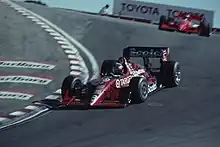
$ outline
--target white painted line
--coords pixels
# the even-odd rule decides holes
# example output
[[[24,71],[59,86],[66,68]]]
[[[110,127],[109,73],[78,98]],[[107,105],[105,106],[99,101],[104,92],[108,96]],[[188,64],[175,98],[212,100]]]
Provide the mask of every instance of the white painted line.
[[[79,76],[81,73],[82,72],[76,71],[72,71],[71,70],[70,75]]]
[[[61,48],[66,49],[70,49],[76,52],[78,52],[78,50],[72,45],[61,45]]]
[[[29,16],[29,13],[26,13],[26,12],[22,10],[18,10],[17,12],[22,14],[24,16]]]
[[[15,7],[13,6],[11,6],[9,7],[13,8],[18,11],[22,11],[20,12],[25,11],[21,8]]]
[[[62,35],[59,33],[56,32],[53,32],[49,33],[50,35],[55,36],[61,37]]]
[[[77,44],[77,45],[79,48],[80,49],[87,55],[93,67],[94,67],[96,64],[98,68],[98,66],[95,60],[95,59],[89,51],[85,48],[83,48],[81,49],[79,45],[81,45],[81,47],[83,47],[82,45],[61,29],[44,18],[35,13],[16,4],[10,1],[7,1],[8,4],[10,4],[16,8],[16,7],[21,8],[27,12],[31,13],[30,14],[43,21],[44,23],[37,21],[39,22],[35,22],[38,24],[42,24],[40,25],[47,23],[45,24],[47,24],[53,28],[54,28],[60,33],[49,33],[54,36],[61,37],[62,35],[73,43],[74,45]],[[29,117],[14,123],[1,127],[1,128],[6,127],[11,125],[20,123],[31,118],[36,116],[41,113],[48,111],[50,109],[45,109],[38,113]],[[83,59],[81,59],[82,61],[82,65],[84,66],[84,70],[87,71],[88,71],[87,67],[86,67]],[[89,75],[87,74],[85,78],[83,78],[88,80]],[[79,56],[74,56],[79,58],[81,57]],[[96,71],[92,71],[95,73],[96,73]],[[93,59],[91,58],[92,56],[93,58]],[[68,48],[71,49],[73,48]],[[75,72],[70,72],[73,73]],[[79,71],[78,73],[80,73]]]
[[[70,66],[70,69],[73,70],[80,70],[81,69],[80,66]]]
[[[76,60],[70,60],[70,62],[69,60],[70,64],[75,64],[73,65],[80,64],[80,61]]]
[[[18,9],[14,9],[16,10],[20,13],[22,13],[29,14],[24,11],[25,10]]]
[[[18,116],[26,114],[25,112],[20,111],[16,111],[11,113],[8,115]]]
[[[42,28],[48,29],[51,28],[47,25],[41,25]]]
[[[40,22],[36,22],[36,24],[42,25],[46,23],[44,23],[39,21]]]
[[[63,37],[54,37],[55,40],[68,41],[68,40]]]
[[[25,10],[18,10],[16,11],[22,14],[28,14],[30,13],[23,11]],[[15,8],[15,10],[16,10],[16,9]]]
[[[67,54],[75,54],[77,53],[72,50],[65,50],[63,51]]]
[[[22,13],[23,16],[28,16],[30,14],[26,13]]]
[[[93,74],[92,79],[98,77],[99,75],[99,67],[94,57],[89,50],[88,50],[81,44],[60,28],[54,24],[52,23],[48,20],[33,12],[21,6],[19,7],[23,8],[26,12],[28,12],[37,18],[41,20],[46,23],[53,28],[54,28],[66,38],[79,48],[88,58],[91,63],[93,71]],[[15,6],[20,6],[12,2],[8,2]],[[86,75],[88,76],[83,78],[88,80],[89,75]],[[89,69],[85,69],[86,68],[88,67],[84,67],[85,70],[86,71]]]
[[[36,18],[32,16],[27,16],[27,18],[32,19]]]
[[[56,31],[50,28],[49,29],[45,29],[45,31],[51,33],[55,33]]]
[[[57,43],[64,45],[72,46],[71,45],[71,44],[67,41],[57,41]]]
[[[35,22],[39,22],[39,20],[35,18],[33,18],[32,21]]]
[[[0,126],[0,129],[6,128],[14,125],[19,124],[26,121],[31,119],[39,115],[40,114],[44,113],[45,112],[49,111],[49,108],[46,108],[36,113],[35,114],[25,118],[21,120],[17,121],[13,123],[8,124],[3,126]]]
[[[61,96],[56,95],[50,95],[45,98],[46,99],[56,100]]]
[[[3,121],[7,120],[9,118],[1,117],[0,118],[0,122]]]
[[[61,89],[58,89],[58,90],[53,93],[60,94],[61,94]]]
[[[77,56],[75,55],[68,55],[68,57],[67,55],[68,59],[77,59]]]
[[[39,109],[39,107],[32,105],[28,105],[30,106],[26,106],[25,109],[32,110],[36,110],[38,107]]]

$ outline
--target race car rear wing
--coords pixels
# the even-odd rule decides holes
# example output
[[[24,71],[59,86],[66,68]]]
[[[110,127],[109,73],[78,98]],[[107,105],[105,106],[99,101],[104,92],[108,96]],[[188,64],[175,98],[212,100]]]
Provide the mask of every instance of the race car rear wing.
[[[167,47],[147,47],[141,46],[143,47],[137,46],[129,46],[123,49],[123,57],[127,58],[125,59],[130,59],[130,57],[135,57],[152,58],[160,58],[164,61],[168,61],[169,59],[169,48]]]

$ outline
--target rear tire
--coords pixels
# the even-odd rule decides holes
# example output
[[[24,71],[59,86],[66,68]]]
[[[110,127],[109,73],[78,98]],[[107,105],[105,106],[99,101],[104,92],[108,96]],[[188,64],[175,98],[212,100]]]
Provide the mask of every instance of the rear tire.
[[[90,83],[88,83],[85,85],[84,86],[82,89],[81,95],[81,99],[85,102],[84,103],[89,105],[90,101],[91,101],[92,95],[95,89],[95,86],[89,82]]]
[[[198,29],[199,29],[199,34],[197,35],[201,36],[208,37],[210,36],[210,27],[209,23],[207,26],[203,23],[205,22],[201,22]]]
[[[145,101],[146,101],[146,100],[148,97],[148,84],[146,79],[141,77],[134,77],[133,79],[132,77],[131,83],[131,87],[130,85],[131,90],[132,94],[131,92],[131,97],[132,103],[141,103]]]
[[[165,61],[167,62],[163,62],[161,68],[161,73],[162,77],[161,75],[162,85],[163,85],[167,87],[175,87],[179,85],[181,80],[181,75],[179,62],[173,61]]]

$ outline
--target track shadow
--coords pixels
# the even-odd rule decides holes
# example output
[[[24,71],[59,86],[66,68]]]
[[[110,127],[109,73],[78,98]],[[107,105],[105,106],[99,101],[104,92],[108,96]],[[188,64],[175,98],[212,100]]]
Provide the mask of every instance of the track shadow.
[[[101,106],[97,107],[90,107],[76,106],[66,106],[64,107],[59,107],[54,109],[52,109],[57,111],[68,110],[97,110],[112,109],[122,109],[125,107],[99,107]]]
[[[82,105],[78,105],[68,106],[61,105],[59,100],[43,99],[45,100],[40,100],[42,101],[38,102],[52,110],[60,111],[65,110],[92,110],[90,109],[94,110],[113,109],[121,109],[125,107],[104,107],[100,106],[94,107],[95,106],[91,107],[86,106]]]
[[[90,107],[85,105],[79,105],[67,106],[61,105],[60,101],[59,100],[45,99],[43,100],[41,100],[40,103],[45,106],[51,109],[52,110],[58,111],[67,110],[95,110],[112,109],[122,109],[128,107],[132,105],[135,106],[133,105],[138,105],[141,103],[133,103],[127,106],[121,106],[111,107],[101,106],[93,107],[95,106]],[[148,95],[151,96],[164,89],[165,91],[165,89],[169,89],[171,88],[167,88],[163,87],[164,88],[159,88],[153,92]]]

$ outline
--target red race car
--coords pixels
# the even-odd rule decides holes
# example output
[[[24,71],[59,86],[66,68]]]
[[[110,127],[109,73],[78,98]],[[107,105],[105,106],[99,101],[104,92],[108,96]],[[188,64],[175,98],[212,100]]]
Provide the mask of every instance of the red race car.
[[[159,26],[159,30],[176,31],[184,33],[188,33],[189,34],[194,33],[200,35],[198,36],[202,36],[209,37],[210,35],[211,29],[209,24],[206,23],[205,18],[204,16],[194,16],[189,14],[179,13],[178,17],[174,19],[174,18],[167,17],[162,15],[160,18]]]
[[[127,106],[134,103],[139,103],[143,102],[147,99],[149,94],[160,89],[164,87],[174,87],[179,85],[181,77],[180,66],[178,62],[174,61],[169,61],[169,48],[165,47],[140,47],[133,46],[123,49],[123,57],[121,57],[117,60],[104,60],[101,67],[100,78],[90,81],[85,84],[82,83],[81,80],[76,77],[70,75],[65,78],[62,84],[61,90],[62,98],[60,102],[62,106],[84,106],[85,108],[96,107],[122,107]],[[142,59],[143,65],[137,64],[132,61],[134,59]],[[153,60],[158,60],[158,67],[153,67]]]

